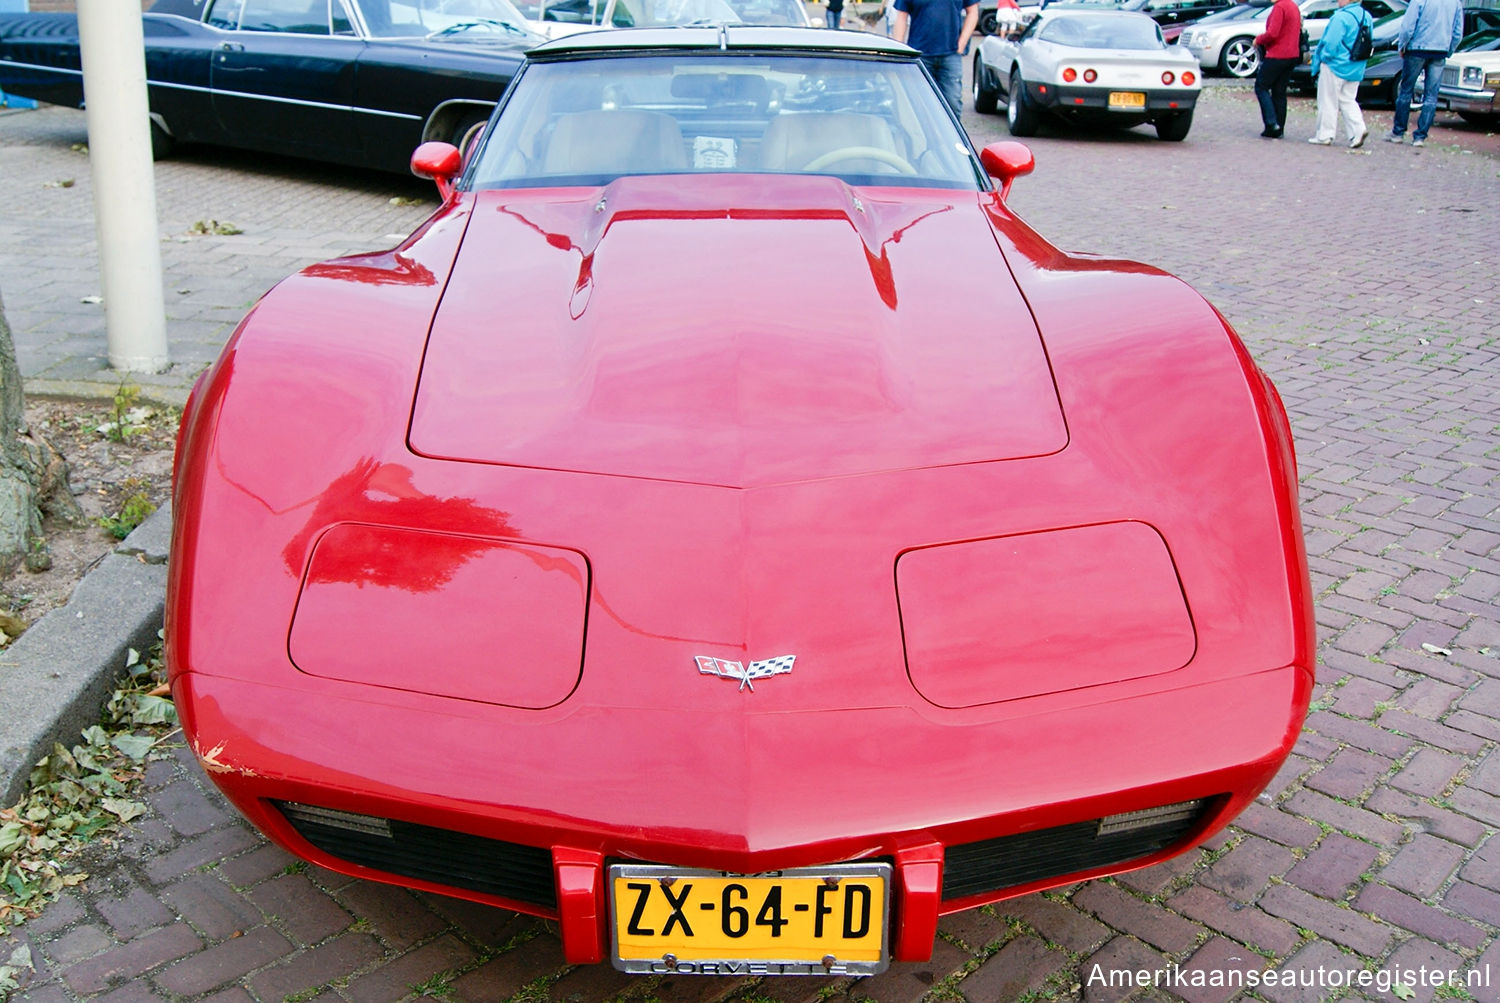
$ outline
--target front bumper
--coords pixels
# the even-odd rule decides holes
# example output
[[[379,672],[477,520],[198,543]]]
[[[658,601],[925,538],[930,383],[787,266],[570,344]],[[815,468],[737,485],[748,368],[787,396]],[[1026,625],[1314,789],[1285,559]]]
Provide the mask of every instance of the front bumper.
[[[683,762],[673,732],[725,736],[727,722],[668,708],[578,708],[525,715],[453,701],[451,706],[353,686],[337,698],[186,671],[175,678],[174,692],[192,748],[213,780],[249,819],[288,850],[332,870],[501,906],[558,920],[569,963],[604,961],[610,939],[604,873],[609,862],[647,862],[747,874],[836,862],[879,859],[893,863],[891,952],[896,961],[927,958],[940,914],[1159,861],[1198,842],[1227,823],[1268,783],[1297,737],[1312,683],[1306,668],[1290,667],[1175,689],[1093,694],[1092,701],[1025,717],[992,709],[957,711],[904,707],[751,716],[739,721],[740,738],[761,750],[753,770],[737,768],[734,756]],[[1089,842],[1092,823],[1107,816],[1202,798],[1205,804],[1187,826],[1137,842]],[[775,755],[792,733],[828,732],[828,756],[794,761]],[[371,817],[375,837],[327,826],[326,810]],[[612,747],[627,733],[641,746],[666,733],[653,771],[639,748]],[[381,825],[406,841],[382,843]],[[631,729],[617,727],[622,714],[636,719]],[[489,868],[475,879],[475,861]]]
[[[1133,88],[1047,84],[1027,82],[1027,98],[1037,104],[1059,113],[1072,112],[1147,118],[1157,115],[1193,110],[1200,92],[1198,89],[1172,88]],[[1145,105],[1141,107],[1111,107],[1109,95],[1122,91],[1145,94]]]
[[[1496,89],[1472,90],[1443,86],[1438,91],[1438,104],[1447,110],[1468,112],[1478,114],[1500,114],[1500,104],[1497,104],[1497,93]]]

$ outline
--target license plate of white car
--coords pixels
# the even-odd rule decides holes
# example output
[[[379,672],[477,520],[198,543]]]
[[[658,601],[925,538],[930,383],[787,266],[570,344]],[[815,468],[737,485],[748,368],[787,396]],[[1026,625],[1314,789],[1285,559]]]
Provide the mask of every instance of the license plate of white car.
[[[1142,92],[1110,92],[1108,99],[1108,105],[1112,108],[1144,108],[1146,103],[1146,95]]]

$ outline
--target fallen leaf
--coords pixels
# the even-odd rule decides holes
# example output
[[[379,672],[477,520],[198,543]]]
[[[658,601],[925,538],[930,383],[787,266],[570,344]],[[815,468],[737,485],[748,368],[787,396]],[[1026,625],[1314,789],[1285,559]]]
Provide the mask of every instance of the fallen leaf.
[[[114,798],[104,798],[99,801],[100,807],[119,818],[124,823],[145,814],[147,810],[144,804],[137,802]]]
[[[99,304],[103,303],[103,297],[98,295],[91,295],[89,296],[85,296],[80,299],[80,302],[86,304]]]
[[[145,758],[155,744],[155,739],[131,734],[121,734],[114,737],[111,741],[112,745],[122,753],[135,761],[139,761]]]
[[[1450,656],[1454,653],[1449,649],[1424,641],[1421,645],[1422,649],[1430,653],[1445,656]]]
[[[43,187],[48,188],[70,188],[74,186],[75,180],[71,178],[61,179],[45,183]]]
[[[425,204],[425,200],[421,198],[400,196],[390,198],[389,204],[395,206],[419,206]]]

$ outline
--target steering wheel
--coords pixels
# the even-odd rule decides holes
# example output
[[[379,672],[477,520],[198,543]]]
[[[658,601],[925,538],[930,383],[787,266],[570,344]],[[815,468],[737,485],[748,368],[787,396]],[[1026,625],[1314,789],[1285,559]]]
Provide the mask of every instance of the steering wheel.
[[[856,145],[834,149],[817,157],[802,167],[802,171],[817,171],[839,162],[848,160],[865,159],[875,160],[893,167],[900,173],[906,175],[917,175],[917,169],[901,156],[891,151],[877,147]]]

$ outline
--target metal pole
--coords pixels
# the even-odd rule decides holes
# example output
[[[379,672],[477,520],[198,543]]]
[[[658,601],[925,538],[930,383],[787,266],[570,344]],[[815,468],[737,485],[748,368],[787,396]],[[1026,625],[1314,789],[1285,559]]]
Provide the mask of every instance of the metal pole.
[[[105,302],[109,363],[115,369],[137,372],[161,372],[168,367],[162,272],[157,225],[141,11],[135,0],[78,0],[78,16],[88,135],[103,292]]]

